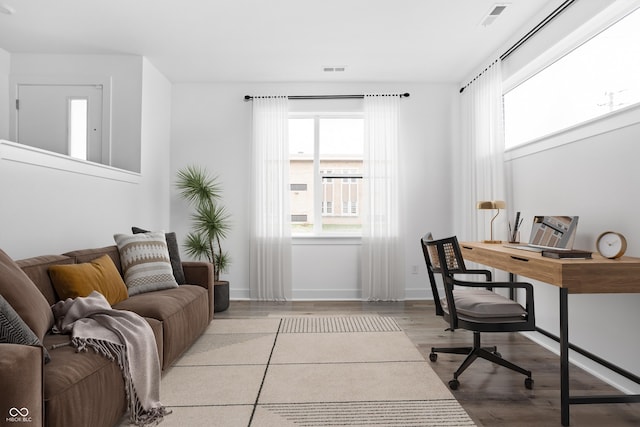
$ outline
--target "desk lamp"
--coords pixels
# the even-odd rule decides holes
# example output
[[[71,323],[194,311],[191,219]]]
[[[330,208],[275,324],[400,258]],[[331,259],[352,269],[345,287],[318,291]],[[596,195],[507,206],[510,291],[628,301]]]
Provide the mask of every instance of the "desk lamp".
[[[500,213],[500,209],[504,209],[506,207],[506,203],[504,201],[497,200],[493,201],[479,201],[477,204],[477,209],[484,210],[493,209],[497,209],[498,211],[492,218],[490,224],[490,240],[484,240],[483,243],[501,243],[501,240],[493,240],[493,223],[496,218]]]

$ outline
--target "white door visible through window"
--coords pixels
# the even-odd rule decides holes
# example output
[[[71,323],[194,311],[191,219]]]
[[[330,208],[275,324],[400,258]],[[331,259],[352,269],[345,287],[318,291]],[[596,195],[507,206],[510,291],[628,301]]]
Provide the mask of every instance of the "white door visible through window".
[[[108,159],[103,159],[102,146],[102,85],[95,85],[18,84],[17,93],[17,142],[62,154],[100,163],[108,163]]]

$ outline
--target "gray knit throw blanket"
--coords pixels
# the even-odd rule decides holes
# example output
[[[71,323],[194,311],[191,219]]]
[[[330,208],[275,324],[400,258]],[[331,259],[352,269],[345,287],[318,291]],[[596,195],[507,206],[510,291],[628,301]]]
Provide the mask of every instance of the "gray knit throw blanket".
[[[102,294],[94,291],[88,296],[60,301],[51,307],[55,318],[54,332],[71,334],[71,344],[79,351],[87,351],[88,346],[98,353],[117,362],[122,372],[125,384],[130,422],[138,426],[154,425],[162,421],[163,417],[170,413],[159,401],[159,390],[161,373],[155,340],[152,329],[144,319],[133,312],[113,309]]]

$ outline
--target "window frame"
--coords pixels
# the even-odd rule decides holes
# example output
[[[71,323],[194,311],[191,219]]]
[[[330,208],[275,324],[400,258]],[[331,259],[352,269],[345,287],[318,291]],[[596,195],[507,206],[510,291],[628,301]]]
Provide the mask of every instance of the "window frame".
[[[320,126],[319,124],[321,119],[360,119],[364,120],[364,112],[339,112],[333,111],[331,112],[289,112],[289,119],[313,119],[314,123],[313,183],[314,198],[313,203],[313,210],[314,220],[313,229],[308,232],[301,232],[292,230],[292,238],[300,240],[309,239],[322,239],[337,240],[341,239],[347,241],[354,239],[360,240],[362,235],[361,230],[355,231],[331,232],[323,231],[323,226],[322,218],[329,216],[341,216],[342,206],[337,206],[331,205],[331,213],[327,213],[324,208],[323,198],[325,187],[323,176],[320,165]],[[342,179],[332,179],[333,183],[337,182],[340,184],[339,189],[342,189]],[[335,176],[333,169],[330,175]]]
[[[513,147],[505,148],[505,160],[510,160],[578,141],[586,138],[640,122],[640,102],[604,114],[533,139]],[[614,4],[587,22],[563,39],[503,81],[503,96],[514,88],[593,38],[630,14],[640,9],[637,5],[632,6]]]

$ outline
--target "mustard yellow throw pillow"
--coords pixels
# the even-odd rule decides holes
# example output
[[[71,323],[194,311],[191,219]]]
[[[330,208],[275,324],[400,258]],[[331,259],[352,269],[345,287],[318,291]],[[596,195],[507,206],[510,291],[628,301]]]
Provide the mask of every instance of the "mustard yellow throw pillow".
[[[87,263],[64,265],[58,265],[49,267],[49,275],[58,295],[61,299],[81,297],[87,296],[95,290],[103,295],[111,305],[115,304],[128,298],[127,288],[121,276],[111,258],[106,254]]]

